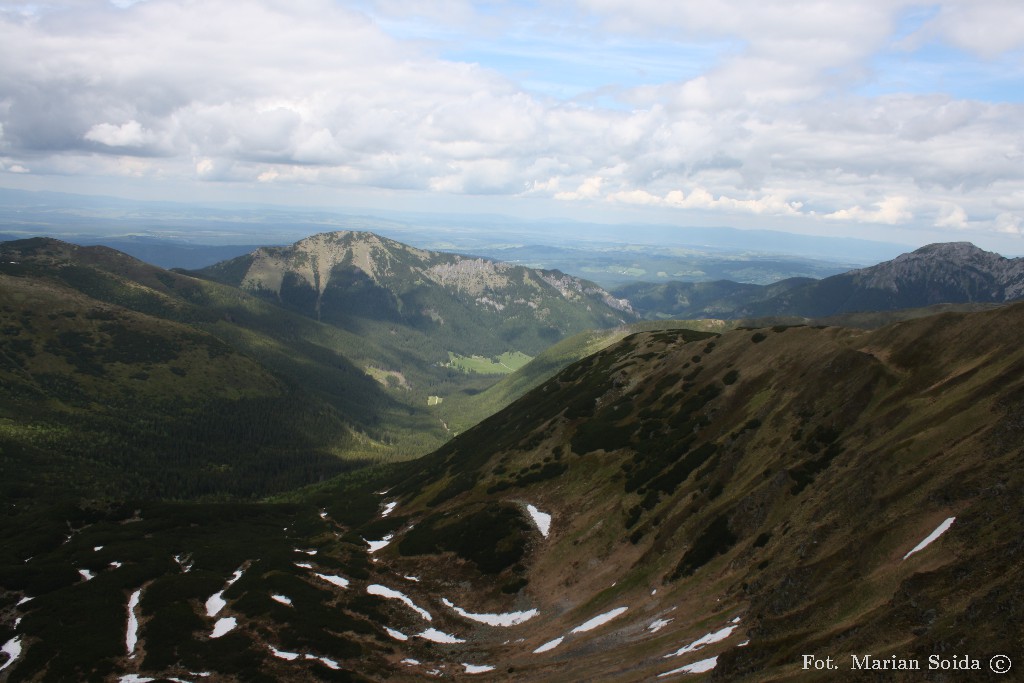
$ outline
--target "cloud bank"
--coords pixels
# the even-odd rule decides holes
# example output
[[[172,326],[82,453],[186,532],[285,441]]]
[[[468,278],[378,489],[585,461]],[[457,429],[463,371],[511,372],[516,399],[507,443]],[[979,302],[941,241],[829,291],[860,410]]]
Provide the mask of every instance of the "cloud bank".
[[[0,0],[0,176],[120,178],[251,187],[369,188],[402,197],[405,191],[463,196],[550,200],[552,206],[625,207],[676,214],[681,225],[693,211],[716,217],[722,225],[744,215],[834,232],[866,224],[945,232],[955,239],[1019,234],[1024,220],[1024,104],[1024,8],[998,0],[944,0],[926,5],[907,1],[716,0],[670,3],[654,0],[593,0],[480,6],[458,0],[436,3],[306,0],[215,0],[67,1],[51,6]]]

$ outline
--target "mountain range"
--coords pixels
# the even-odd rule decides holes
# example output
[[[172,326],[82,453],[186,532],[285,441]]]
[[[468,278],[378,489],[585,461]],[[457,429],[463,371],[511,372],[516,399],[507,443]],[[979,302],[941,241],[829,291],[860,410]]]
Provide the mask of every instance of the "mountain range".
[[[725,680],[991,680],[990,668],[1018,655],[1024,605],[1022,539],[1024,353],[1018,343],[1024,304],[977,313],[928,316],[868,331],[822,326],[778,326],[710,333],[687,330],[640,331],[566,367],[515,402],[420,460],[373,467],[265,502],[205,504],[143,500],[66,502],[21,513],[0,529],[0,620],[7,680],[367,681],[432,679],[544,681]],[[877,671],[870,663],[918,665],[923,671]]]
[[[793,316],[819,318],[865,311],[881,311],[917,308],[946,303],[1003,303],[1024,297],[1024,258],[1008,259],[965,242],[928,245],[889,261],[821,279],[792,278],[766,285],[745,284],[728,281],[703,282],[635,283],[614,289],[615,295],[628,300],[644,318],[758,318],[772,316]]]
[[[339,232],[311,236],[288,247],[265,247],[197,272],[167,271],[112,250],[39,238],[0,243],[0,681],[381,681],[385,680],[650,681],[704,676],[714,680],[985,680],[1019,650],[1024,608],[1022,539],[1024,351],[1017,342],[1024,318],[1019,264],[964,244],[931,245],[886,263],[820,281],[781,285],[746,311],[776,320],[636,321],[635,311],[656,311],[566,274],[417,249],[367,233]],[[905,320],[868,330],[825,323],[786,324],[783,319],[942,302],[989,303],[981,312],[891,311]],[[491,370],[514,358],[530,361],[500,377]],[[880,670],[871,664],[920,666],[923,671]]]

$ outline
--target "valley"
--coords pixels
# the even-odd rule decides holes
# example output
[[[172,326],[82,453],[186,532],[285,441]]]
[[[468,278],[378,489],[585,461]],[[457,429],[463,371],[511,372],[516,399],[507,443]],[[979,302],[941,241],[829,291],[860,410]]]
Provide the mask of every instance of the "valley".
[[[1016,649],[1021,635],[1008,628],[1022,613],[1019,499],[1024,358],[1015,341],[1024,319],[1024,304],[1011,304],[1018,264],[955,246],[927,248],[854,274],[854,280],[960,301],[931,308],[929,298],[896,299],[926,308],[862,311],[828,319],[806,319],[798,308],[762,319],[639,320],[632,302],[572,276],[414,248],[371,234],[338,232],[267,248],[194,272],[162,270],[106,248],[39,239],[0,243],[2,306],[0,453],[5,518],[0,529],[0,681],[22,681],[591,680],[833,680],[832,661],[844,680],[874,680],[866,662],[984,661]],[[956,258],[981,264],[952,280]]]

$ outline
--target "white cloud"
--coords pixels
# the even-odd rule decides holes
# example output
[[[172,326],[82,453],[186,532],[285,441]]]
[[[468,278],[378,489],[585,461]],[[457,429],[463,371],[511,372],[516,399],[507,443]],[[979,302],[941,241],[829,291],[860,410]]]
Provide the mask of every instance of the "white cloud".
[[[559,192],[554,195],[554,199],[563,200],[595,199],[601,195],[601,186],[604,180],[602,177],[596,176],[585,179],[575,191],[567,192]]]
[[[30,169],[18,163],[11,163],[6,159],[0,158],[0,171],[9,173],[24,174],[31,173]]]
[[[968,217],[966,212],[961,206],[951,203],[947,203],[941,207],[939,217],[934,221],[935,226],[943,228],[964,229],[968,227]]]
[[[858,205],[827,214],[825,218],[837,220],[849,220],[872,223],[895,224],[906,222],[914,216],[908,209],[910,201],[905,197],[887,197],[873,205],[873,208],[865,209]]]
[[[997,216],[994,222],[994,228],[996,232],[1018,236],[1024,233],[1024,220],[1021,216],[1007,213],[1002,213]]]
[[[955,46],[989,58],[993,58],[1008,51],[1024,48],[1024,13],[1019,3],[1012,0],[948,0],[941,4],[940,12],[922,28],[918,39],[941,37],[947,40]]]
[[[574,201],[578,207],[613,205],[662,212],[706,211],[727,223],[735,216],[796,219],[832,229],[864,223],[958,230],[1007,231],[1024,215],[1024,141],[1019,132],[1024,106],[938,92],[869,94],[879,51],[900,49],[909,61],[917,46],[941,43],[989,57],[1024,47],[1024,14],[1015,3],[996,0],[939,0],[936,11],[914,24],[905,18],[920,5],[910,0],[716,0],[669,3],[659,0],[582,0],[554,4],[481,6],[469,0],[422,3],[388,0],[341,4],[327,0],[239,0],[111,2],[83,0],[49,5],[7,2],[0,6],[0,132],[5,171],[31,168],[35,176],[96,174],[281,187],[365,188]],[[543,35],[558,66],[596,74],[622,44],[660,46],[658,55],[634,54],[635,81],[609,81],[586,97],[556,100],[557,84],[541,91],[529,89],[537,74],[508,63],[529,57],[521,33],[544,24],[553,11],[560,31],[574,26],[570,43],[556,50],[554,29]],[[445,56],[462,37],[484,52],[459,60]],[[671,69],[677,56],[687,67]]]
[[[85,139],[111,147],[143,147],[152,141],[152,133],[143,129],[140,123],[134,120],[118,125],[104,123],[96,124],[89,129],[84,136]]]
[[[738,198],[721,195],[716,197],[705,188],[698,187],[686,193],[681,190],[672,190],[662,197],[640,189],[615,192],[606,196],[609,201],[640,205],[661,206],[686,209],[715,210],[723,209],[734,212],[774,215],[795,215],[800,213],[801,202],[789,201],[777,194],[770,194],[752,198]]]

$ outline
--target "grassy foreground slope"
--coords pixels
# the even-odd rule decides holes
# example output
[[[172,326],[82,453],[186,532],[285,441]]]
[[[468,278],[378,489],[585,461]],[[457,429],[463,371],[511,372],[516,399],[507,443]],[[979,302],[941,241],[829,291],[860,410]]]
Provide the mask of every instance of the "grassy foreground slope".
[[[991,656],[1018,652],[1024,608],[1024,526],[1018,504],[1024,494],[1024,351],[1017,342],[1024,306],[1011,306],[987,312],[920,318],[873,331],[804,327],[734,330],[701,341],[675,329],[638,333],[570,366],[503,410],[420,460],[366,471],[298,493],[275,505],[173,505],[144,503],[37,511],[4,528],[0,556],[0,639],[19,646],[8,667],[9,680],[115,680],[124,675],[188,679],[196,671],[224,680],[417,680],[425,676],[522,681],[621,681],[688,680],[685,667],[701,667],[713,681],[879,680],[878,672],[852,669],[851,655],[947,662],[933,680],[988,680]],[[803,654],[833,657],[840,671],[803,670]],[[928,673],[887,671],[884,680],[917,681]],[[945,533],[915,553],[922,540],[952,518]],[[129,609],[139,625],[130,640]],[[986,671],[951,669],[975,662]]]

